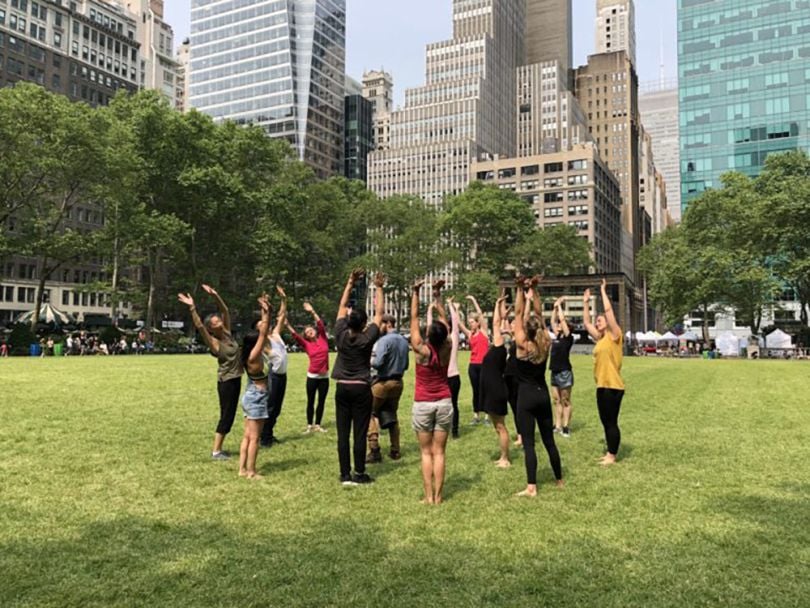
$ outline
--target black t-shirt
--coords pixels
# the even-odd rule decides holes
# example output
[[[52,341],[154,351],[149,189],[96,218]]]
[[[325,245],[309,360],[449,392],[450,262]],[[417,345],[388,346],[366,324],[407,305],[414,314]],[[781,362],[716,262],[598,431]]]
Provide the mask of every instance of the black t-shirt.
[[[372,349],[374,344],[380,336],[380,330],[376,324],[370,323],[362,333],[353,333],[348,327],[347,318],[341,318],[336,323],[334,329],[338,355],[334,365],[331,378],[335,380],[363,381],[370,382],[370,361]]]
[[[557,337],[552,340],[550,360],[550,369],[552,373],[572,370],[570,359],[570,353],[574,340],[573,334],[570,334],[566,337],[560,332]]]

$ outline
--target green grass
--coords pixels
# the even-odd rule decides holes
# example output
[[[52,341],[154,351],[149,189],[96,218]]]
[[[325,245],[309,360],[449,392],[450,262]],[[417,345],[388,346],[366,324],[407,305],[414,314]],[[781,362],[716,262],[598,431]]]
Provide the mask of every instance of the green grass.
[[[526,485],[522,456],[515,449],[510,471],[495,469],[496,441],[492,429],[463,427],[461,438],[448,446],[447,503],[437,508],[422,506],[417,448],[409,429],[411,388],[402,396],[403,460],[370,467],[378,482],[369,487],[343,488],[338,482],[332,393],[327,406],[328,435],[304,437],[304,358],[292,356],[287,400],[277,431],[284,444],[259,453],[260,483],[237,478],[235,460],[218,464],[208,459],[217,414],[214,360],[204,356],[0,360],[0,606],[106,607],[111,606],[476,606],[807,606],[810,596],[810,377],[803,363],[643,359],[625,359],[627,390],[621,417],[623,441],[620,465],[606,470],[594,464],[603,447],[588,357],[575,358],[574,422],[571,440],[558,439],[567,485],[563,490],[553,489],[547,459],[539,444],[541,494],[534,501],[512,497]],[[470,420],[469,387],[464,376],[462,424]],[[239,420],[225,447],[238,452]]]

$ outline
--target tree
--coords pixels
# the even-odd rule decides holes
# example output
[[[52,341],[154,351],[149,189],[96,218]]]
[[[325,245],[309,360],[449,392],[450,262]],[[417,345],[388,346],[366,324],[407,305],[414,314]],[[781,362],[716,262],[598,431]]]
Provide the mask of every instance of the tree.
[[[520,242],[511,249],[510,256],[518,271],[525,276],[532,276],[538,274],[548,276],[559,276],[573,274],[585,274],[592,263],[590,254],[591,248],[587,240],[580,237],[573,226],[559,225],[543,229],[537,229],[530,233],[523,242]]]
[[[759,202],[758,207],[765,245],[770,252],[774,271],[795,291],[801,306],[801,321],[804,326],[808,325],[808,309],[810,305],[810,210],[810,157],[804,149],[768,156],[764,169],[755,182]]]
[[[366,239],[367,253],[359,257],[355,263],[360,266],[383,271],[387,278],[387,289],[393,296],[394,309],[399,317],[408,304],[412,286],[415,280],[440,271],[453,261],[453,253],[441,237],[441,212],[417,197],[397,196],[375,202],[367,219],[369,226]]]
[[[461,274],[472,271],[487,272],[496,277],[502,276],[511,262],[512,245],[522,242],[526,235],[535,230],[535,220],[530,206],[512,192],[475,182],[463,193],[449,198],[446,204],[444,227],[449,233],[461,257]]]
[[[38,325],[40,309],[44,299],[46,282],[66,264],[94,255],[99,241],[97,231],[85,227],[90,223],[101,224],[102,218],[97,202],[104,192],[104,181],[108,173],[107,158],[109,126],[104,115],[93,111],[87,105],[71,103],[67,98],[49,93],[39,86],[22,84],[0,91],[0,140],[4,141],[0,154],[0,221],[8,226],[4,248],[8,251],[36,259],[38,281],[32,327]]]

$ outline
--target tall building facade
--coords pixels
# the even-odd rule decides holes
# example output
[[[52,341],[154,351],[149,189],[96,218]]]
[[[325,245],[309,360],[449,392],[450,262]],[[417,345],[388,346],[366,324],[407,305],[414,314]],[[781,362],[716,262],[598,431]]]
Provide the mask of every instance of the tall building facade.
[[[368,155],[374,148],[373,113],[373,104],[360,93],[356,93],[345,96],[345,167],[344,176],[350,179],[355,179],[366,182],[368,173],[367,167]]]
[[[188,110],[188,88],[189,82],[188,75],[188,71],[190,59],[190,40],[185,38],[177,50],[175,60],[177,64],[176,95],[176,106],[179,111],[184,112]]]
[[[391,113],[393,109],[393,79],[391,75],[383,70],[364,72],[362,82],[362,95],[372,103],[373,121],[373,150],[387,150],[390,144]]]
[[[346,2],[340,0],[192,0],[191,23],[191,48],[189,101],[191,106],[217,119],[261,126],[269,136],[288,139],[299,157],[323,177],[343,174],[344,137],[345,45]]]
[[[587,117],[591,135],[596,143],[603,161],[614,172],[620,183],[623,201],[622,222],[625,233],[622,270],[630,277],[635,277],[635,256],[642,244],[642,221],[639,196],[639,174],[640,128],[638,108],[638,81],[634,67],[626,52],[619,51],[589,56],[587,65],[579,67],[576,72],[576,95]]]
[[[178,64],[174,56],[174,37],[172,27],[164,21],[164,0],[120,0],[134,15],[138,24],[136,35],[143,51],[140,66],[140,87],[159,91],[172,106],[177,107],[178,101],[177,96]]]
[[[684,207],[706,189],[720,186],[719,178],[726,171],[735,170],[754,176],[760,172],[767,156],[772,153],[801,148],[810,150],[810,2],[803,0],[716,0],[710,3],[678,0],[681,179],[682,203]]]
[[[595,45],[597,54],[625,51],[635,67],[636,65],[636,45],[634,0],[597,0],[597,11]]]
[[[516,100],[516,68],[523,63],[525,52],[524,42],[525,0],[453,0],[453,38],[427,46],[426,85],[406,91],[404,107],[391,113],[390,147],[373,153],[369,157],[369,188],[382,197],[398,194],[414,194],[433,204],[441,205],[446,196],[460,193],[468,186],[470,165],[483,153],[514,156],[516,148],[515,104]]]
[[[561,71],[565,75],[566,83],[570,83],[569,75],[573,67],[573,23],[572,0],[526,0],[526,65],[553,61],[557,61]]]
[[[678,121],[678,90],[676,82],[671,84],[652,83],[642,87],[639,96],[639,111],[643,125],[652,138],[656,167],[660,172],[666,185],[666,195],[669,214],[675,222],[680,222],[681,210],[680,144]]]

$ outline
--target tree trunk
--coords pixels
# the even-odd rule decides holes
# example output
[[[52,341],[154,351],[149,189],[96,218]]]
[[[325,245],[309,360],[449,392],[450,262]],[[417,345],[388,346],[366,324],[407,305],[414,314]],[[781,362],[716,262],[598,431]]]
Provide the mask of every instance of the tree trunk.
[[[116,236],[113,245],[113,266],[111,284],[111,314],[113,326],[118,327],[118,300],[119,260],[119,252],[120,242],[118,236]]]
[[[710,337],[708,319],[708,305],[704,303],[703,308],[702,330],[704,343],[708,345],[710,341]]]
[[[33,333],[35,333],[40,319],[40,310],[42,306],[44,297],[44,290],[47,277],[46,268],[47,262],[47,258],[40,258],[38,267],[39,277],[35,300],[35,307],[31,321],[31,329]]]
[[[154,326],[155,314],[154,310],[156,289],[155,280],[156,280],[155,276],[157,271],[156,266],[156,253],[150,252],[148,256],[149,284],[147,303],[146,326],[147,334],[151,337],[151,331]]]

